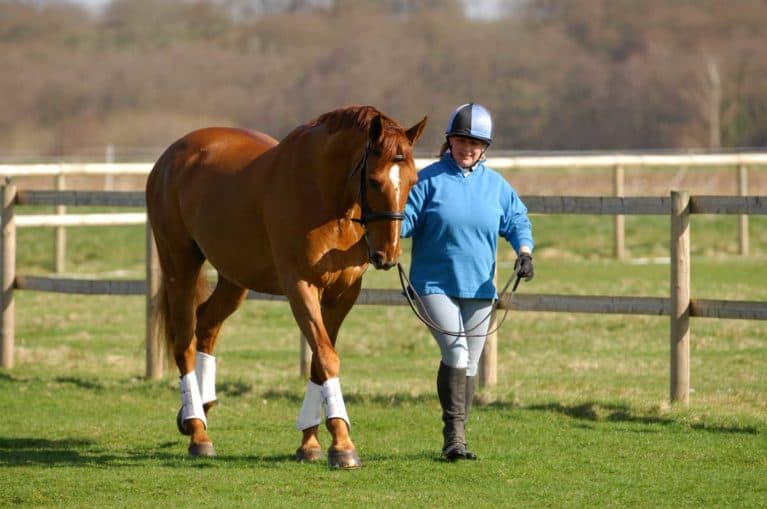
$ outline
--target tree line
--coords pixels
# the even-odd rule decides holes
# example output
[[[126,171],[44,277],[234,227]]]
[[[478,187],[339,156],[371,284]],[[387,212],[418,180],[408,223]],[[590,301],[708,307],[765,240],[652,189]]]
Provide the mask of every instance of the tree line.
[[[230,125],[262,130],[280,139],[296,126],[328,110],[350,104],[371,104],[408,126],[427,114],[431,120],[418,149],[431,154],[438,149],[447,117],[455,106],[473,100],[492,110],[497,128],[494,148],[502,150],[612,150],[758,147],[767,145],[767,2],[740,0],[532,0],[509,2],[509,9],[495,20],[466,19],[459,0],[335,0],[286,2],[293,8],[254,9],[241,2],[170,0],[114,0],[98,15],[71,4],[44,4],[0,0],[0,134],[0,157],[79,155],[99,146],[148,147],[148,158],[191,129],[211,125]]]

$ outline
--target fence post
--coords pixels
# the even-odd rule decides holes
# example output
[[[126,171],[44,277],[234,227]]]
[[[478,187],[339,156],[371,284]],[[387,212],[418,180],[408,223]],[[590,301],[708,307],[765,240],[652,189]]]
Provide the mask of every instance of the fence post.
[[[617,259],[621,260],[625,259],[625,219],[624,215],[615,215],[614,220],[614,254]],[[624,170],[621,163],[617,163],[614,167],[613,176],[614,192],[614,196],[619,197],[624,196]]]
[[[160,328],[154,312],[155,300],[159,291],[161,272],[156,245],[149,220],[147,218],[146,229],[146,292],[145,303],[146,315],[145,344],[146,354],[145,375],[147,379],[162,379],[165,362],[163,332]]]
[[[672,402],[678,402],[689,405],[690,375],[689,371],[690,309],[690,237],[689,227],[690,209],[690,198],[687,192],[671,191],[670,287],[670,398]]]
[[[55,273],[59,274],[65,271],[66,267],[66,230],[64,226],[57,226],[55,229]],[[66,178],[64,174],[59,173],[55,178],[55,187],[56,191],[64,191],[66,188]],[[56,213],[59,215],[66,215],[66,205],[56,205]]]
[[[749,252],[749,215],[740,214],[739,217],[739,242],[740,254],[743,256],[747,256]],[[738,190],[740,196],[748,196],[748,168],[743,164],[738,165]]]
[[[303,333],[299,333],[300,350],[299,369],[300,377],[303,379],[308,379],[311,372],[311,365],[312,353],[308,342]]]
[[[2,187],[2,206],[1,221],[2,233],[0,237],[0,265],[2,269],[0,273],[0,334],[2,342],[0,349],[0,367],[8,369],[14,367],[15,317],[14,287],[15,279],[16,235],[14,204],[16,193],[15,186],[7,182]]]

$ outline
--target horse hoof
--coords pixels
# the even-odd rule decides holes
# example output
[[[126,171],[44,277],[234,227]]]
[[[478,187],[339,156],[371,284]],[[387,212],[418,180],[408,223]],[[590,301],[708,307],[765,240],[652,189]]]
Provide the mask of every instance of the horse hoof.
[[[206,442],[208,443],[194,443],[189,445],[188,451],[190,456],[195,457],[212,457],[216,456],[215,450],[212,443]]]
[[[313,462],[322,459],[323,456],[321,448],[311,448],[305,449],[299,448],[296,450],[295,457],[296,461],[301,462]]]
[[[353,469],[361,468],[362,464],[360,459],[355,450],[343,451],[338,451],[330,449],[328,453],[328,464],[330,468]]]
[[[180,408],[177,414],[176,421],[177,427],[179,431],[182,435],[189,435],[191,434],[187,431],[183,421],[182,420],[182,409]]]

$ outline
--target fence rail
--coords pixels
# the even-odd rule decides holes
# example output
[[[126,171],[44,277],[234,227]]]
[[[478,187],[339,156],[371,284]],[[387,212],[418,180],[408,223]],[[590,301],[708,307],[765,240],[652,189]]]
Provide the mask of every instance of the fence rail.
[[[697,154],[685,153],[635,153],[631,154],[613,153],[528,155],[488,158],[488,165],[499,170],[519,169],[564,168],[611,168],[613,175],[613,193],[617,198],[624,195],[624,168],[663,167],[696,168],[713,167],[732,167],[736,169],[737,190],[740,196],[748,196],[748,167],[767,167],[767,153],[738,152]],[[53,177],[56,191],[65,191],[67,176],[101,176],[105,178],[104,189],[110,190],[115,176],[147,176],[154,163],[145,162],[125,163],[100,163],[16,164],[0,164],[0,176],[9,179],[16,177]],[[18,226],[52,226],[56,227],[55,269],[58,274],[64,271],[66,255],[66,226],[117,224],[137,224],[141,222],[140,217],[127,215],[111,218],[101,218],[80,216],[66,220],[57,218],[52,215],[46,218],[23,219],[19,221]],[[624,214],[615,213],[614,218],[614,256],[619,259],[626,259]],[[749,249],[748,212],[739,214],[738,239],[739,253],[747,256]],[[37,203],[51,203],[57,206],[57,216],[66,215],[66,205],[83,204],[77,195],[71,195],[62,201],[48,201],[48,197],[40,195]],[[416,158],[415,163],[419,169],[431,163],[434,159]],[[110,206],[123,206],[118,196],[102,204]]]
[[[748,152],[738,153],[716,153],[702,154],[680,153],[658,154],[632,154],[614,153],[546,155],[525,155],[488,158],[488,165],[494,168],[505,169],[560,168],[612,168],[617,166],[628,167],[665,167],[760,166],[767,165],[767,153]],[[152,162],[134,162],[132,163],[57,163],[35,164],[0,164],[0,177],[77,175],[147,175],[153,166]],[[435,158],[424,158],[420,157],[415,159],[416,167],[421,168],[433,162]]]
[[[689,214],[767,214],[767,196],[691,196],[684,192],[672,192],[669,197],[590,197],[568,196],[522,196],[530,212],[544,214],[594,214],[617,215],[644,214],[667,215],[671,218],[670,265],[670,298],[654,297],[524,294],[516,295],[510,305],[510,309],[538,312],[564,312],[670,316],[670,345],[671,401],[689,403],[689,317],[695,317],[767,320],[767,302],[690,299],[690,257]],[[14,290],[29,290],[64,293],[124,295],[145,295],[147,300],[146,328],[147,362],[146,376],[153,379],[162,376],[162,352],[156,350],[155,329],[150,322],[152,298],[156,291],[159,273],[153,239],[147,232],[147,276],[145,280],[94,280],[17,275],[15,271],[16,230],[15,205],[35,204],[64,205],[116,205],[128,207],[145,207],[144,194],[139,192],[59,191],[16,191],[12,184],[0,187],[3,203],[0,243],[1,331],[0,365],[5,368],[13,368],[15,303],[13,297]],[[361,305],[407,305],[399,290],[364,289],[356,302]],[[488,336],[481,371],[482,382],[486,385],[495,384],[496,336]],[[284,300],[284,298],[250,291],[249,298],[261,300]]]

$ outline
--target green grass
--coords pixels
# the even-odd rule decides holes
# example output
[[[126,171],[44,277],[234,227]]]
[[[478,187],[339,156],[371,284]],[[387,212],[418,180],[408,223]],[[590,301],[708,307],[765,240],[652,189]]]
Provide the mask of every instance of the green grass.
[[[439,460],[440,434],[439,409],[434,387],[438,356],[437,346],[407,307],[356,306],[341,330],[338,347],[342,360],[342,383],[353,424],[352,434],[366,467],[354,472],[330,471],[324,464],[300,465],[290,460],[301,436],[293,427],[305,384],[298,376],[298,332],[285,303],[248,302],[225,324],[218,350],[220,403],[213,411],[209,425],[219,456],[211,460],[186,457],[186,438],[177,433],[174,421],[179,401],[176,375],[171,369],[162,381],[144,381],[144,299],[138,296],[69,296],[22,291],[16,293],[16,368],[0,373],[0,506],[39,507],[575,507],[763,507],[767,494],[767,407],[764,396],[767,367],[767,336],[764,321],[692,319],[690,407],[669,405],[669,324],[665,317],[511,312],[498,337],[498,385],[480,390],[469,428],[470,447],[481,457],[479,461],[449,465]],[[611,260],[612,218],[605,217],[536,216],[536,279],[521,286],[520,292],[543,293],[668,296],[668,222],[657,218],[627,218],[627,246],[633,258],[625,263]],[[765,300],[767,237],[764,218],[752,217],[751,256],[735,256],[737,242],[734,218],[692,217],[692,281],[694,298]],[[68,236],[70,274],[143,277],[143,228],[137,227],[71,229]],[[31,229],[20,231],[18,273],[51,271],[52,230]],[[365,287],[397,287],[395,272],[367,272]],[[509,276],[514,255],[506,248],[500,254],[499,279]]]

